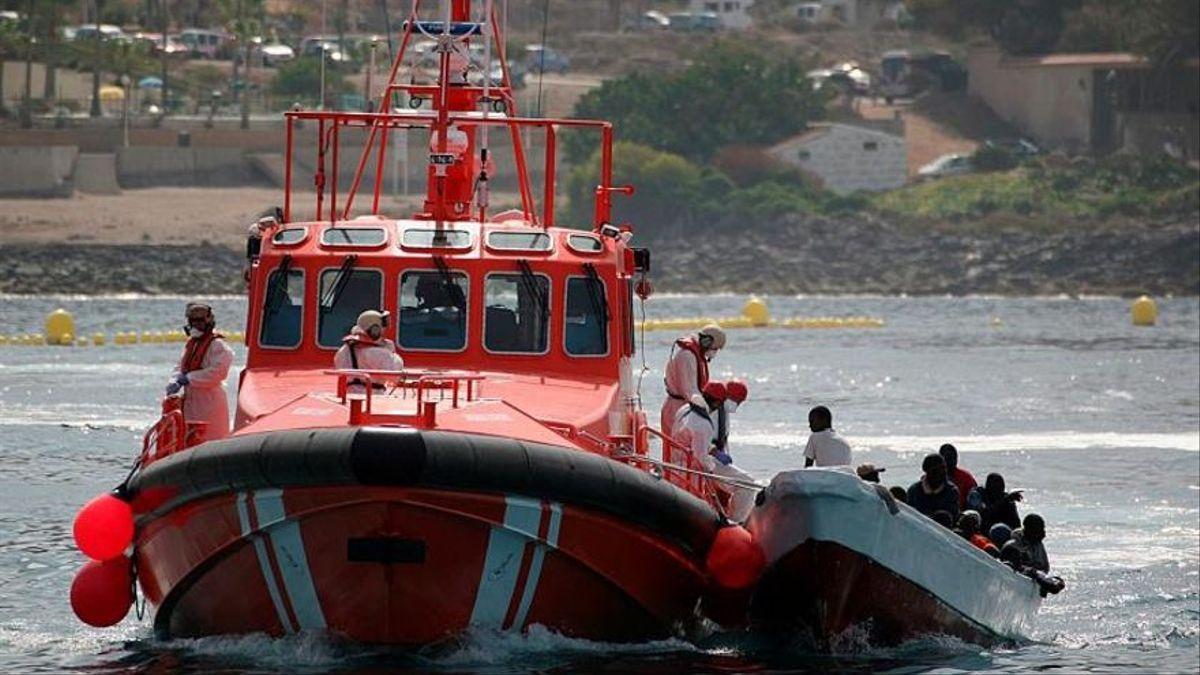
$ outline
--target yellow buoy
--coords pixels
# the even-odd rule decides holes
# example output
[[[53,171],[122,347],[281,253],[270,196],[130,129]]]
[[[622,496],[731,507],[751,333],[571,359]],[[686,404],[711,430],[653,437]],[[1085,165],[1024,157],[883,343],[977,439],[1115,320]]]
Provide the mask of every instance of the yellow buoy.
[[[85,337],[80,337],[75,340],[75,345],[79,347],[85,347],[90,344],[89,340]]]
[[[73,336],[75,332],[75,325],[73,317],[70,313],[60,307],[47,315],[44,325],[45,333],[48,344],[70,344],[70,342],[64,340],[64,336],[69,335]]]
[[[96,346],[103,346],[106,342],[106,337],[104,333],[98,332],[93,334],[92,339],[92,343]]]
[[[1131,315],[1132,323],[1137,326],[1153,326],[1157,322],[1158,310],[1156,302],[1148,296],[1144,295],[1136,299],[1131,306]]]
[[[76,341],[74,335],[70,333],[60,334],[53,342],[48,336],[47,340],[47,344],[55,344],[65,346],[74,346]]]
[[[140,338],[140,343],[148,343],[152,342],[153,338],[153,333],[150,331],[142,331]]]
[[[744,305],[742,311],[742,315],[748,319],[756,327],[767,326],[770,322],[770,313],[765,302],[757,296],[751,296]]]
[[[0,336],[0,346],[4,346],[8,344],[9,343],[9,339],[7,336],[1,335]]]
[[[49,344],[43,334],[36,333],[31,336],[30,345],[38,345]]]

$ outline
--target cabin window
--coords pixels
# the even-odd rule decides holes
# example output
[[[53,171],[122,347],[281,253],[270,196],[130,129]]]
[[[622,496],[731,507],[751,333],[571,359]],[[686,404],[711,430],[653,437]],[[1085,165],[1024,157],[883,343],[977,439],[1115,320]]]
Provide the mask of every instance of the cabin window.
[[[414,228],[403,231],[401,243],[403,247],[427,249],[432,248],[459,249],[469,249],[471,244],[471,237],[469,231],[442,229],[426,229]]]
[[[386,233],[382,228],[336,227],[329,227],[321,233],[321,243],[326,246],[335,247],[371,247],[383,245],[386,241]]]
[[[264,299],[262,318],[259,335],[259,344],[264,347],[290,348],[298,346],[301,341],[305,280],[303,270],[286,270],[286,274],[279,269],[275,269],[268,277]]]
[[[573,234],[568,236],[568,243],[569,247],[577,252],[584,253],[598,253],[603,251],[603,244],[596,236]]]
[[[307,235],[307,230],[304,228],[287,228],[277,231],[272,238],[272,243],[276,245],[285,246],[294,245],[303,241]]]
[[[460,351],[466,347],[467,321],[468,276],[464,273],[438,270],[404,272],[401,277],[400,291],[399,332],[399,346],[408,349]]]
[[[603,282],[597,277],[572,277],[567,280],[566,293],[566,310],[564,319],[565,331],[565,346],[568,354],[579,356],[593,356],[608,354],[608,324],[611,314]]]
[[[495,352],[544,354],[548,349],[549,279],[543,275],[534,274],[527,269],[521,273],[492,274],[485,278],[485,349]]]
[[[487,243],[488,247],[499,250],[540,251],[550,251],[552,246],[551,239],[549,233],[541,232],[494,231],[487,234]]]
[[[323,270],[320,277],[318,344],[323,347],[338,347],[355,324],[360,313],[369,309],[379,310],[382,306],[382,273],[377,270],[361,270],[343,268]]]

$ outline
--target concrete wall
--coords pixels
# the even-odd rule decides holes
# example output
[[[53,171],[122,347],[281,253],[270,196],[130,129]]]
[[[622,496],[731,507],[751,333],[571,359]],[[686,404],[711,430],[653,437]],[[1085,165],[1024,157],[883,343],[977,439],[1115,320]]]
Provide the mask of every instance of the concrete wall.
[[[774,146],[767,152],[781,161],[800,168],[821,178],[827,188],[839,194],[847,194],[858,190],[877,191],[892,189],[902,186],[907,178],[907,146],[903,137],[841,124],[831,124]]]
[[[91,74],[59,68],[56,73],[56,95],[59,100],[73,101],[82,106],[88,104],[91,99]],[[19,60],[4,61],[3,89],[0,95],[5,105],[11,108],[16,108],[24,96],[25,80],[25,63]],[[33,63],[31,74],[31,90],[33,99],[40,100],[44,91],[45,81],[45,66],[40,63]]]
[[[186,148],[146,146],[132,146],[118,150],[117,156],[117,175],[122,188],[131,188],[170,185],[207,187],[233,187],[251,184],[263,184],[263,180],[245,160],[245,151],[235,147],[226,148],[212,147]]]
[[[1032,59],[1004,57],[998,49],[988,48],[973,50],[968,58],[969,94],[980,99],[1006,121],[1020,129],[1044,147],[1063,147],[1072,151],[1085,151],[1090,147],[1093,98],[1093,79],[1091,66],[1035,66]]]
[[[75,146],[44,146],[40,147],[0,147],[0,196],[59,197],[69,196],[73,191],[71,178],[79,151]]]

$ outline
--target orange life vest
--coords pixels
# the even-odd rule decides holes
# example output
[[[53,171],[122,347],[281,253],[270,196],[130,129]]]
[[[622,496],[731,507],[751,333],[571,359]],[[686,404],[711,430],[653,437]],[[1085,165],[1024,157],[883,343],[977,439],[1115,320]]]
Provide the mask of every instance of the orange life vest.
[[[698,381],[697,386],[701,392],[709,382],[709,374],[707,360],[703,357],[703,352],[697,340],[693,335],[675,340],[675,348],[683,349],[692,353],[695,357],[697,365],[697,377]],[[681,397],[668,390],[668,395],[674,398],[681,398]]]
[[[179,365],[179,371],[185,374],[192,371],[200,369],[213,341],[218,338],[224,338],[219,334],[214,332],[205,334],[198,338],[189,338]]]

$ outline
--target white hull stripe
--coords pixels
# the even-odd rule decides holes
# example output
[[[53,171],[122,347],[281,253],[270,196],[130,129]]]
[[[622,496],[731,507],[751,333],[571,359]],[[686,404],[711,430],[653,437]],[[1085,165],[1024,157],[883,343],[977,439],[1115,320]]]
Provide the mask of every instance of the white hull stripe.
[[[238,493],[236,501],[236,506],[240,525],[241,535],[250,539],[252,543],[266,587],[280,623],[286,633],[295,633],[295,628],[291,623],[283,604],[282,599],[273,574],[270,568],[267,552],[261,535],[253,534],[246,503],[247,497],[246,493]]]
[[[537,541],[542,514],[541,501],[507,495],[503,526],[492,527],[470,622],[473,627],[501,629],[511,603],[520,571],[524,547],[529,540]],[[526,584],[527,589],[533,580],[529,579]]]
[[[562,513],[561,504],[553,501],[550,505],[550,519],[546,542],[536,544],[520,603],[512,625],[517,630],[523,630],[531,604],[537,589],[544,558],[548,548],[557,548],[558,538],[561,525]]]
[[[297,521],[287,519],[282,499],[282,489],[266,489],[254,492],[254,504],[260,530],[265,530],[272,545],[286,593],[296,617],[300,630],[322,630],[327,627],[308,564],[306,551]]]

